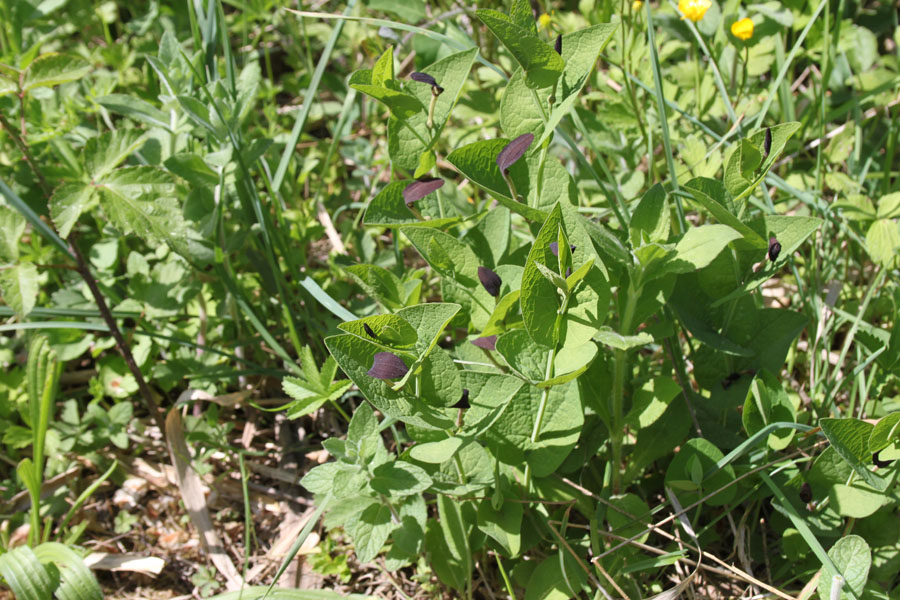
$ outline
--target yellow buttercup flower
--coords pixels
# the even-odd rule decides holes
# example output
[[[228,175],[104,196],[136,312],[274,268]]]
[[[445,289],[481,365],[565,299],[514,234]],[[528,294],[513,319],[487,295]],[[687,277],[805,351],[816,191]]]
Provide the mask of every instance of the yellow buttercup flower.
[[[754,22],[749,18],[744,18],[734,22],[731,26],[731,33],[737,38],[743,41],[746,41],[752,38],[754,31]]]
[[[689,19],[695,22],[700,21],[711,6],[712,5],[711,0],[679,0],[678,8],[683,15],[682,19]]]
[[[634,0],[632,4],[633,13],[639,11],[642,7],[642,0]]]
[[[547,29],[550,27],[552,20],[551,15],[545,13],[540,15],[538,19],[538,23],[539,29]]]

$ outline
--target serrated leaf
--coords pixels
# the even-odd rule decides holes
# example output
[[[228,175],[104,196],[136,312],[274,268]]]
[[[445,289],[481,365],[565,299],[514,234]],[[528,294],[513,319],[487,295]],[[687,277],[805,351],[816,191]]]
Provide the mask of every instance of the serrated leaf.
[[[22,84],[23,91],[27,91],[41,87],[51,87],[79,79],[90,71],[90,64],[82,58],[63,54],[52,53],[40,56],[33,61],[26,71]]]
[[[99,180],[118,166],[129,156],[144,144],[145,138],[141,131],[133,130],[120,130],[108,132],[88,140],[84,146],[85,167],[90,179],[95,182]]]
[[[174,183],[168,173],[153,167],[125,167],[114,171],[105,176],[102,181],[96,182],[102,208],[114,226],[125,233],[133,233],[143,238],[150,243],[168,242],[178,249],[183,246],[186,235],[186,229],[181,207],[174,195],[175,191]]]
[[[353,541],[356,555],[360,563],[369,563],[378,555],[388,538],[392,529],[390,508],[384,504],[376,503],[365,509],[344,526]]]
[[[97,203],[98,198],[95,188],[87,184],[81,183],[64,183],[54,191],[49,203],[50,214],[59,234],[62,238],[68,237],[81,214]]]
[[[27,316],[34,308],[39,290],[38,271],[35,265],[30,262],[22,262],[7,267],[0,270],[0,291],[6,304],[20,316]]]
[[[19,256],[19,244],[26,227],[26,218],[19,212],[9,207],[0,205],[0,262],[6,262],[13,263],[17,261]]]

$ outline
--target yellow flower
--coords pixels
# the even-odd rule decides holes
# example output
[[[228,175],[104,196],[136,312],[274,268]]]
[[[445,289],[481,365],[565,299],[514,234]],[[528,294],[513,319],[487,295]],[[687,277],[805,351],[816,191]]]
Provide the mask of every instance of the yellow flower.
[[[550,14],[545,13],[540,15],[538,19],[538,23],[539,29],[547,29],[550,27],[552,19]]]
[[[679,0],[678,9],[683,15],[682,19],[688,18],[694,22],[701,20],[707,11],[712,6],[711,0]]]
[[[744,18],[734,22],[731,26],[731,33],[737,38],[743,41],[746,41],[753,37],[754,29],[754,22],[749,18]]]
[[[633,12],[638,12],[642,7],[642,0],[634,0],[632,4],[632,8]]]

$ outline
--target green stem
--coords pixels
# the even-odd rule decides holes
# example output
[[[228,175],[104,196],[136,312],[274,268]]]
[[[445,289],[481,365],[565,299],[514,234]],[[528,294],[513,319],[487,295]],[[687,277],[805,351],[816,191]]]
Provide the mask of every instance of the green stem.
[[[612,467],[613,481],[613,489],[616,493],[621,490],[621,474],[622,448],[624,436],[624,403],[625,381],[628,364],[628,353],[624,350],[616,350],[615,355],[615,365],[613,387],[612,409],[613,416],[611,436],[613,461]],[[620,334],[624,336],[631,335],[632,323],[640,289],[634,287],[631,278],[629,278],[624,310],[621,317],[620,326]]]

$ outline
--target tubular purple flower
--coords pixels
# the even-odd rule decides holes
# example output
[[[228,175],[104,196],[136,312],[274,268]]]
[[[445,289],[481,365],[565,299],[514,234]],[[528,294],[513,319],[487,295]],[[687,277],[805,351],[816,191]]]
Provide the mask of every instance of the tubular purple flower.
[[[497,335],[492,335],[490,336],[480,337],[473,340],[470,342],[474,345],[485,350],[489,350],[494,351],[496,348]]]
[[[505,146],[498,155],[496,162],[501,171],[504,172],[508,169],[524,155],[534,140],[534,135],[530,133],[526,133],[519,136]]]
[[[499,296],[502,279],[492,270],[482,266],[479,266],[477,271],[479,280],[490,295],[494,296],[495,298]]]
[[[397,379],[402,377],[408,373],[408,368],[401,358],[389,352],[379,352],[374,355],[373,364],[367,373],[370,376],[377,379]]]
[[[408,206],[439,189],[444,185],[444,181],[439,178],[422,178],[408,185],[403,191],[404,201]]]
[[[432,75],[420,72],[413,72],[409,77],[415,81],[431,85],[433,94],[438,95],[444,91],[444,90],[436,81]]]

